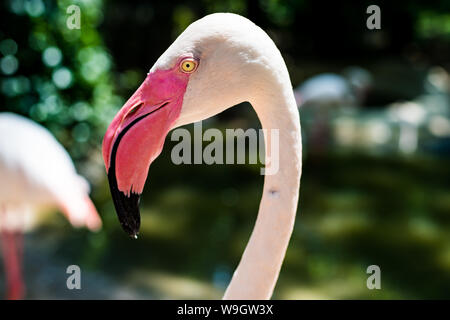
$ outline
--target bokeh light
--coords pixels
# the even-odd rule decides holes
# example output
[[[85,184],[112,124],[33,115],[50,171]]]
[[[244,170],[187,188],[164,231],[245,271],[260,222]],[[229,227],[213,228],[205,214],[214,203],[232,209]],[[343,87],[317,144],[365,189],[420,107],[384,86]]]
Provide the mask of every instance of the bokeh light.
[[[0,42],[0,52],[5,56],[10,55],[14,55],[17,53],[18,47],[16,42],[12,39],[6,39]]]
[[[16,57],[11,55],[7,55],[9,56],[3,57],[0,61],[0,68],[3,74],[7,75],[11,75],[15,73],[17,70],[19,66],[19,63]]]
[[[43,61],[47,66],[52,67],[59,65],[62,59],[62,54],[60,49],[55,47],[48,47],[48,48],[44,50],[42,57]]]
[[[63,67],[57,69],[53,72],[52,79],[54,83],[57,87],[61,89],[65,89],[69,87],[71,85],[72,81],[72,74],[70,70],[67,68]]]

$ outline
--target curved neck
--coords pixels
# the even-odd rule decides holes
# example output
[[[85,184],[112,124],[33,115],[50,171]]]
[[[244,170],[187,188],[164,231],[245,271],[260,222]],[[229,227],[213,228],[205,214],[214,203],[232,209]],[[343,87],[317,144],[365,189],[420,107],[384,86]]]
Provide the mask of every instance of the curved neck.
[[[274,81],[266,85],[267,90],[261,90],[251,102],[260,120],[265,133],[266,172],[262,198],[255,226],[241,260],[225,293],[224,299],[270,299],[276,283],[294,225],[297,206],[301,172],[301,136],[299,115],[289,78],[286,71],[286,76],[280,81]],[[275,147],[278,142],[279,148]]]

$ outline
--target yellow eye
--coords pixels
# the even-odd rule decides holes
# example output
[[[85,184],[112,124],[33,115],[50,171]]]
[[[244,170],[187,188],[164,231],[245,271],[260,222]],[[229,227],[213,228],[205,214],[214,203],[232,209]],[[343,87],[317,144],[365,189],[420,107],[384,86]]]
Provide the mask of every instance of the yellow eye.
[[[195,60],[189,59],[187,59],[183,61],[180,66],[181,67],[181,71],[185,73],[191,73],[195,71],[197,67],[197,63]]]

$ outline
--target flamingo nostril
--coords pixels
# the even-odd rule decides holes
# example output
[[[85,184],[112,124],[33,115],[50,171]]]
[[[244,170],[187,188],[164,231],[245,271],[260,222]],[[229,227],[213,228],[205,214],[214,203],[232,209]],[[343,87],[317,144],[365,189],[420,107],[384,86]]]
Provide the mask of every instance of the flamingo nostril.
[[[143,106],[143,102],[140,102],[135,105],[130,109],[125,117],[125,119],[133,115]]]

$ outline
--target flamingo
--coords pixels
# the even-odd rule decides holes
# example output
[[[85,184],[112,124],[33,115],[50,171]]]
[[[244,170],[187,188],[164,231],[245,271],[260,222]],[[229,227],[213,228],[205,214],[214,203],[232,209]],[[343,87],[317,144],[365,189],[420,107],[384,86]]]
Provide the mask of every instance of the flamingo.
[[[301,171],[301,137],[299,115],[288,71],[281,54],[274,43],[264,31],[246,18],[231,13],[217,13],[206,16],[190,25],[157,60],[141,85],[115,116],[105,134],[103,142],[103,155],[113,200],[121,226],[132,237],[137,237],[140,224],[139,201],[151,163],[162,151],[164,140],[170,129],[208,118],[244,101],[251,103],[265,131],[266,159],[270,158],[272,138],[269,130],[279,130],[279,171],[265,177],[263,192],[256,223],[239,264],[224,294],[224,299],[271,299],[294,225],[298,200]]]
[[[345,69],[342,75],[331,73],[324,73],[316,75],[308,79],[296,88],[294,92],[298,106],[310,105],[329,106],[361,106],[365,100],[366,96],[372,85],[373,80],[370,72],[360,67],[353,66]]]
[[[77,227],[86,226],[92,230],[98,230],[101,226],[101,220],[95,208],[88,195],[89,186],[86,180],[77,173],[69,155],[47,129],[28,119],[12,113],[0,113],[0,178],[0,229],[5,272],[7,279],[7,299],[20,299],[24,297],[25,288],[21,273],[22,251],[23,251],[22,234],[29,226],[30,218],[43,209],[60,209],[69,220],[71,224]]]
[[[298,107],[305,110],[303,116],[303,121],[305,132],[309,132],[306,142],[310,142],[308,150],[321,153],[327,149],[326,147],[330,140],[330,124],[333,113],[338,107],[351,108],[360,107],[364,102],[372,84],[372,76],[368,71],[360,67],[353,66],[345,69],[342,75],[331,73],[324,73],[316,75],[308,79],[296,88],[294,91]]]

